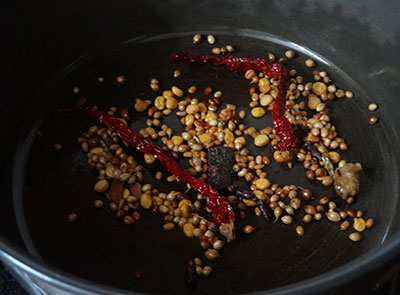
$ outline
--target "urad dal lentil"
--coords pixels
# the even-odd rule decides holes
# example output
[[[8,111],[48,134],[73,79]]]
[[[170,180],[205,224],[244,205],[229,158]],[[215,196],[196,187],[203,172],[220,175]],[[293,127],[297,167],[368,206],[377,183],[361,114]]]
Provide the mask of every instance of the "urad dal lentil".
[[[193,43],[196,44],[200,43],[202,40],[202,36],[199,34],[195,34],[193,37]]]
[[[131,111],[147,113],[147,126],[140,130],[140,134],[153,140],[160,139],[165,150],[170,152],[173,158],[188,161],[190,174],[207,181],[207,150],[212,147],[223,146],[234,150],[234,164],[232,168],[236,178],[242,178],[249,183],[250,191],[254,199],[238,199],[235,195],[229,196],[228,201],[237,211],[237,219],[246,219],[246,207],[254,207],[255,215],[265,218],[260,202],[278,219],[285,225],[296,224],[295,230],[298,236],[304,235],[306,224],[325,219],[335,223],[340,221],[340,230],[348,230],[352,218],[355,231],[349,235],[350,240],[357,242],[361,240],[360,232],[371,228],[374,222],[372,218],[364,220],[360,214],[349,214],[327,197],[314,196],[310,189],[291,185],[281,186],[268,180],[266,167],[272,162],[264,150],[257,155],[252,155],[247,147],[250,142],[261,149],[270,146],[275,161],[290,168],[297,162],[304,166],[306,177],[338,191],[341,185],[331,170],[336,166],[353,177],[353,172],[341,157],[340,150],[347,150],[345,139],[340,137],[330,118],[328,100],[345,97],[353,99],[354,95],[350,90],[344,91],[332,83],[328,73],[311,69],[315,81],[307,81],[293,69],[289,72],[293,79],[289,88],[286,115],[291,124],[305,126],[308,130],[304,137],[314,145],[314,150],[300,149],[294,154],[279,149],[279,138],[271,126],[258,129],[243,123],[247,110],[238,110],[235,104],[222,104],[222,90],[213,91],[211,86],[206,87],[203,94],[194,95],[197,91],[197,85],[192,85],[184,92],[180,85],[174,85],[169,89],[162,89],[157,78],[150,79],[150,88],[159,94],[150,99],[137,99]],[[211,261],[220,258],[227,241],[209,215],[200,215],[204,206],[204,196],[198,194],[196,200],[190,200],[186,193],[172,190],[164,192],[146,182],[144,174],[145,167],[139,164],[134,157],[127,152],[117,135],[109,129],[101,126],[94,126],[77,139],[88,158],[89,167],[98,170],[98,179],[94,186],[94,191],[103,194],[110,202],[108,206],[125,225],[132,225],[141,219],[140,211],[147,210],[164,215],[163,229],[167,231],[182,230],[186,237],[198,240],[206,258]],[[253,70],[247,70],[243,77],[250,81],[250,113],[255,119],[269,115],[279,91],[279,80]],[[173,126],[168,126],[163,119],[174,114],[180,119],[185,132],[178,133]],[[210,275],[212,267],[207,265],[203,267],[198,258],[194,261],[197,275]],[[126,124],[131,118],[128,108],[119,111],[114,106],[109,112],[119,114]],[[164,178],[169,182],[176,182],[176,176],[157,171],[153,175],[156,180]],[[212,48],[214,54],[234,52],[233,45]],[[158,161],[152,154],[143,154],[144,165],[152,165]],[[316,161],[315,152],[324,155],[334,167],[327,167],[320,161]],[[114,182],[121,182],[123,188],[117,197],[111,189]],[[256,229],[251,224],[242,228],[242,234],[250,234]],[[290,60],[298,55],[292,50],[287,50],[284,55]],[[302,208],[305,213],[301,226],[296,216]],[[308,68],[316,68],[314,60],[308,59],[304,62]],[[116,81],[120,84],[128,83],[126,76],[117,76]],[[193,36],[193,43],[199,43],[203,40],[199,33]],[[94,200],[94,208],[102,208],[104,202],[100,200]],[[216,43],[214,35],[207,35],[207,43],[212,44]],[[355,196],[353,192],[344,199],[350,204]],[[268,52],[268,58],[272,63],[279,58]],[[174,69],[174,78],[183,74],[180,69]],[[370,124],[377,123],[377,117],[370,117]],[[378,107],[372,103],[367,109],[373,111]],[[305,96],[305,102],[298,99]],[[307,110],[315,111],[310,115]],[[202,96],[208,96],[205,101]]]
[[[54,145],[54,150],[56,151],[60,151],[64,148],[63,147],[61,144],[57,143],[55,144]]]
[[[67,220],[72,223],[78,220],[78,215],[76,213],[72,213],[67,216]]]

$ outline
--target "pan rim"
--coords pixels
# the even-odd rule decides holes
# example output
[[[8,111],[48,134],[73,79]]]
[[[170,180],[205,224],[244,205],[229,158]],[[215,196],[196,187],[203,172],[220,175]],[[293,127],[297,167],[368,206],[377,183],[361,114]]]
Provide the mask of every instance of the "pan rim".
[[[304,294],[310,294],[316,291],[321,292],[332,288],[342,286],[351,281],[362,276],[367,273],[384,265],[394,256],[400,252],[400,233],[396,233],[390,240],[378,247],[337,268],[311,278],[284,286],[275,288],[269,290],[253,292],[247,294],[262,294],[266,292],[271,295],[286,294],[299,294],[300,290]],[[150,294],[141,292],[124,290],[105,285],[81,278],[42,261],[28,253],[22,253],[20,247],[9,241],[0,233],[0,248],[3,252],[0,255],[11,262],[18,263],[20,268],[41,280],[46,281],[63,289],[71,290],[73,289],[81,291],[92,292],[99,295],[112,294],[118,295],[139,294]]]

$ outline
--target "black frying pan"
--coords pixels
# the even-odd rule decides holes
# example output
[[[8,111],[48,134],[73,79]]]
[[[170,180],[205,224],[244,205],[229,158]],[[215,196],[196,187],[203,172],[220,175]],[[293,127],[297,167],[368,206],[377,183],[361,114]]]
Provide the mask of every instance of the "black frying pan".
[[[228,15],[218,20],[216,11],[199,3],[190,7],[169,4],[164,7],[137,4],[145,15],[157,20],[151,33],[134,38],[124,43],[85,56],[72,65],[60,76],[54,78],[35,100],[25,100],[28,107],[12,138],[17,150],[13,167],[12,181],[6,184],[12,188],[16,220],[25,245],[32,256],[75,276],[94,282],[118,288],[137,291],[179,293],[237,293],[268,290],[293,284],[304,290],[325,281],[327,289],[333,284],[340,285],[354,278],[357,272],[367,272],[390,259],[395,253],[387,253],[397,244],[396,235],[400,221],[396,218],[398,185],[396,115],[397,106],[392,95],[400,85],[390,77],[397,70],[395,62],[386,62],[398,44],[383,40],[386,35],[374,37],[374,26],[367,35],[364,26],[358,19],[340,12],[340,8],[318,7],[324,11],[323,17],[315,10],[308,11],[293,3],[289,12],[271,2],[267,5],[269,13],[258,26],[248,23],[248,18],[238,10],[257,16],[266,3],[238,4],[228,7],[222,2],[215,2],[212,7]],[[374,228],[365,232],[362,243],[354,244],[333,224],[325,220],[305,225],[306,233],[301,239],[295,235],[295,225],[272,224],[251,216],[246,222],[256,225],[257,231],[249,237],[238,233],[237,240],[222,250],[223,258],[213,263],[215,271],[209,278],[200,278],[194,287],[184,283],[184,266],[188,259],[203,255],[197,240],[186,238],[179,229],[168,232],[162,231],[162,216],[144,212],[142,220],[130,227],[126,227],[106,208],[96,210],[91,203],[100,196],[92,191],[97,175],[88,168],[85,157],[74,139],[95,122],[80,114],[64,114],[56,111],[59,107],[71,105],[81,94],[104,110],[111,106],[132,108],[135,97],[150,99],[155,97],[147,85],[151,77],[158,77],[164,89],[175,84],[185,89],[194,83],[200,89],[210,85],[224,92],[223,102],[231,102],[246,108],[249,102],[248,85],[242,74],[211,66],[189,65],[173,65],[168,62],[169,53],[192,47],[199,54],[209,53],[211,46],[204,42],[196,47],[191,44],[191,37],[197,32],[206,34],[210,31],[218,38],[218,45],[233,44],[237,49],[236,56],[265,57],[267,50],[281,56],[288,47],[300,53],[298,58],[288,63],[288,68],[295,67],[307,80],[311,79],[310,71],[305,68],[304,60],[311,56],[319,65],[318,69],[329,72],[338,86],[355,91],[355,99],[337,100],[329,103],[333,123],[349,144],[350,149],[343,154],[345,159],[362,162],[364,169],[360,194],[353,207],[341,202],[342,209],[355,207],[364,210],[366,215],[376,220]],[[273,162],[267,169],[270,179],[280,184],[295,184],[311,188],[316,196],[334,196],[333,190],[306,180],[300,163],[290,170]],[[205,19],[194,19],[189,25],[170,23],[161,16],[167,11],[182,16],[182,22],[189,22],[188,12],[209,11]],[[378,103],[380,123],[369,127],[367,105],[372,102]],[[245,119],[247,124],[259,128],[272,123],[269,116],[260,120]],[[145,116],[132,112],[133,126],[137,130],[145,125]],[[169,190],[172,186],[153,180],[149,169],[145,178],[162,190]],[[66,216],[71,212],[79,213],[79,221],[73,224],[66,222]],[[115,84],[115,75],[124,74],[128,80],[124,85]],[[146,274],[139,280],[133,279],[135,268],[143,268]],[[312,19],[324,20],[325,26],[316,30]],[[184,74],[178,78],[172,78],[172,71],[179,68]],[[61,143],[64,149],[58,153],[53,150],[54,143]],[[71,92],[74,85],[80,86],[81,92],[77,97]],[[245,19],[240,26],[232,21],[233,16]],[[105,83],[99,84],[96,79],[100,75],[105,77]],[[9,100],[8,114],[12,115],[13,102]],[[39,128],[44,135],[39,138],[34,135]],[[365,45],[376,50],[360,50]],[[270,150],[266,148],[264,152],[270,156]],[[338,25],[346,21],[348,26]],[[368,281],[363,287],[370,288]],[[181,131],[176,123],[176,131]]]

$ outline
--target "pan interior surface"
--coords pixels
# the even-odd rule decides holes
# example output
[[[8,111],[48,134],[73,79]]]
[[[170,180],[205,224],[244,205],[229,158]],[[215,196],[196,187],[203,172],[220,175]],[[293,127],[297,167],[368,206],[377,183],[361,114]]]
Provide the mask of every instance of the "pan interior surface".
[[[112,106],[128,108],[131,112],[131,127],[138,130],[146,125],[146,116],[133,111],[134,98],[153,99],[158,95],[149,89],[149,79],[156,76],[160,81],[161,89],[170,89],[174,84],[183,89],[196,85],[198,98],[204,96],[202,89],[208,86],[223,92],[222,103],[233,103],[248,113],[244,121],[246,125],[261,129],[272,124],[271,115],[256,120],[249,115],[249,86],[242,74],[209,65],[174,65],[169,62],[170,53],[192,48],[196,54],[208,54],[212,46],[204,42],[194,46],[191,41],[193,31],[132,40],[115,49],[89,57],[81,61],[34,103],[31,117],[26,120],[26,141],[22,141],[15,168],[14,193],[17,214],[21,231],[25,233],[25,242],[31,253],[59,268],[91,281],[133,291],[202,294],[237,293],[266,290],[305,280],[344,265],[378,247],[396,231],[398,224],[392,224],[398,200],[382,198],[398,190],[398,170],[391,159],[396,138],[390,138],[390,128],[383,118],[376,126],[370,126],[367,121],[370,114],[366,106],[377,99],[372,100],[362,87],[332,63],[312,51],[277,37],[254,31],[243,31],[238,35],[225,31],[215,32],[218,46],[231,44],[237,49],[233,56],[266,57],[267,51],[281,57],[289,47],[299,52],[299,56],[288,62],[288,69],[295,68],[305,81],[312,81],[311,70],[305,67],[304,61],[311,56],[318,64],[318,69],[326,71],[338,87],[355,92],[355,99],[336,99],[327,103],[330,110],[331,120],[338,132],[348,142],[349,150],[341,153],[343,158],[352,162],[361,162],[364,168],[361,178],[361,189],[355,204],[338,203],[342,209],[355,208],[363,210],[366,217],[374,218],[375,226],[364,233],[361,243],[354,243],[347,238],[351,231],[341,232],[338,224],[323,220],[304,225],[301,221],[303,211],[295,215],[296,224],[286,225],[280,222],[273,224],[255,216],[250,208],[245,221],[238,220],[237,239],[220,251],[223,258],[211,263],[214,270],[210,277],[199,277],[194,287],[184,283],[184,268],[188,260],[196,256],[206,260],[196,238],[188,239],[179,228],[167,232],[162,229],[162,216],[142,210],[142,219],[129,227],[122,224],[108,207],[108,201],[92,190],[96,179],[96,172],[89,169],[86,158],[75,139],[95,123],[83,114],[60,113],[56,109],[71,105],[81,96],[85,96],[91,104],[97,104],[103,111]],[[325,188],[316,182],[307,180],[301,163],[296,163],[291,170],[274,161],[266,170],[270,181],[281,185],[294,184],[312,189],[314,197],[313,205],[324,195],[339,200],[331,188]],[[145,179],[161,191],[167,192],[173,189],[185,190],[185,185],[155,180],[154,173],[159,167],[146,169]],[[173,115],[163,120],[178,134],[183,130],[178,119]],[[257,229],[252,235],[245,235],[240,231],[245,224],[253,224]],[[272,158],[270,148],[251,148],[252,153],[263,153]],[[74,223],[67,223],[66,216],[72,212],[78,213],[79,219]],[[298,223],[305,227],[305,235],[299,238],[294,230]],[[105,207],[96,210],[92,203],[97,199],[105,199]],[[144,276],[138,280],[133,277],[137,268],[144,268]],[[114,78],[122,74],[128,79],[125,84],[117,84]],[[64,149],[57,153],[53,147],[55,143],[61,143]],[[182,71],[181,77],[173,78],[175,68]],[[81,92],[77,96],[71,90],[77,84]],[[139,153],[132,151],[139,163],[143,157]],[[105,77],[104,84],[97,81],[99,76]],[[43,136],[35,136],[38,127]]]

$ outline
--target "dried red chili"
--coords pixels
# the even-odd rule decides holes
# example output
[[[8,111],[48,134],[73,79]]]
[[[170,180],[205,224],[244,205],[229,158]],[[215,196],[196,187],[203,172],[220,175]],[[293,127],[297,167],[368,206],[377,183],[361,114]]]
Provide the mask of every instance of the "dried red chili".
[[[189,49],[184,52],[182,52],[171,54],[170,60],[174,63],[187,63],[210,64],[217,66],[224,66],[228,69],[243,72],[251,69],[253,70],[262,71],[267,76],[279,79],[279,89],[272,112],[273,121],[275,132],[280,138],[279,147],[283,150],[289,150],[295,147],[297,140],[294,134],[290,123],[284,115],[286,110],[286,96],[290,81],[287,75],[287,70],[279,63],[270,64],[267,60],[258,58],[254,59],[248,58],[236,58],[229,55],[219,58],[212,56],[189,56]]]
[[[212,213],[215,221],[219,224],[226,224],[234,222],[234,213],[232,207],[219,195],[217,191],[208,184],[191,176],[188,172],[181,168],[177,162],[173,160],[173,158],[159,147],[151,140],[141,135],[124,124],[117,117],[110,115],[91,106],[82,106],[78,108],[87,113],[90,117],[99,121],[114,132],[128,145],[137,149],[142,152],[151,154],[161,162],[171,174],[175,175],[178,180],[187,182],[200,193],[207,197],[207,207]]]

